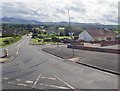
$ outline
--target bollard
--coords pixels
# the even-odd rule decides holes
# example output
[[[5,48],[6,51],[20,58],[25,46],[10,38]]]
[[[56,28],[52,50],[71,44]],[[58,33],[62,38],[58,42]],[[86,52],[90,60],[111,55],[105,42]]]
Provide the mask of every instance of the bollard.
[[[6,58],[8,55],[8,49],[4,49],[5,55]]]

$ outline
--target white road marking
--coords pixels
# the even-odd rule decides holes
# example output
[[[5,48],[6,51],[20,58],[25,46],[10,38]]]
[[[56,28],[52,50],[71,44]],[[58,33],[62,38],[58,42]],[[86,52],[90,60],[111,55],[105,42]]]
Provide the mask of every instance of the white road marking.
[[[69,89],[69,88],[61,86],[51,85],[40,83],[38,84],[40,85],[49,86],[50,87],[62,89]]]
[[[17,50],[18,52],[20,49],[20,45],[18,45]]]
[[[20,79],[16,79],[16,81],[22,81]]]
[[[31,84],[35,82],[31,81],[26,81],[26,83],[31,83]]]
[[[18,54],[18,51],[15,53]]]
[[[34,83],[34,87],[36,85],[38,81],[41,76],[41,74],[39,74],[39,75],[35,82]]]
[[[43,83],[39,83],[39,85],[45,85]]]
[[[52,85],[48,85],[48,86],[61,89],[68,89],[70,88],[60,86]]]
[[[9,61],[12,61],[14,58],[15,57],[11,56]]]
[[[76,89],[70,85],[66,82],[59,78],[60,77],[54,76],[65,84],[72,89]]]
[[[5,77],[2,79],[6,80],[9,79]]]
[[[7,83],[9,84],[13,84],[15,83],[9,82]]]
[[[56,80],[56,78],[48,77],[40,77],[44,79]]]
[[[19,83],[16,85],[21,86],[25,86],[23,87],[27,86],[27,85]]]
[[[20,47],[22,44],[23,43],[28,39],[28,37],[24,40],[18,45],[16,55],[19,53]],[[16,56],[11,56],[9,61],[12,61],[15,57]]]

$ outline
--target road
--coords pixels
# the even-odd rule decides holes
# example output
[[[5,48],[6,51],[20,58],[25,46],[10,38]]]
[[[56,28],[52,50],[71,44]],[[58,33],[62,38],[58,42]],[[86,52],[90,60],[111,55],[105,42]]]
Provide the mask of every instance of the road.
[[[29,41],[31,37],[32,36],[28,36],[23,39],[23,40],[16,44],[13,45],[15,46],[19,46],[19,50],[17,56],[11,60],[11,61],[4,64],[2,64],[2,85],[3,89],[32,89],[30,88],[39,89],[117,89],[118,87],[118,76],[91,68],[78,64],[67,61],[63,59],[59,58],[47,53],[44,52],[40,49],[44,46],[42,45],[38,47],[37,47],[33,45],[29,45]]]
[[[110,53],[98,52],[92,51],[82,50],[74,49],[74,57],[79,57],[79,60],[77,60],[78,62],[91,65],[94,66],[104,69],[108,70],[112,72],[115,71],[113,72],[117,73],[119,72],[120,74],[119,70],[118,69],[118,54]],[[73,50],[71,48],[67,48],[67,45],[60,45],[58,48],[54,46],[55,47],[49,48],[43,48],[42,50],[46,52],[50,53],[59,57],[65,58],[68,59],[72,57],[73,56],[72,52],[73,54]]]

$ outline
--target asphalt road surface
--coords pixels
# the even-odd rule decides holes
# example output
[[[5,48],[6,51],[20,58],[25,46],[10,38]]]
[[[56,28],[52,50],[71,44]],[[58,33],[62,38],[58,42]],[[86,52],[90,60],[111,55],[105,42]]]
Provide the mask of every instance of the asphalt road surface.
[[[16,44],[14,44],[15,46],[18,45],[20,46],[17,56],[14,57],[11,61],[4,64],[2,64],[2,88],[5,89],[48,89],[118,89],[118,77],[119,76],[104,72],[94,69],[78,64],[67,61],[63,59],[59,58],[47,53],[43,52],[41,49],[43,45],[41,45],[41,48],[33,45],[29,45],[29,41],[31,37],[32,36],[28,36],[23,39],[23,40]],[[12,45],[11,49],[13,47]]]
[[[118,69],[118,54],[110,53],[98,52],[92,51],[82,50],[74,49],[74,57],[79,57],[79,58],[78,62],[86,64],[89,64],[94,66],[99,67],[103,69],[110,70],[108,71],[113,71],[117,73],[119,72],[120,73]],[[68,48],[64,45],[60,45],[58,48],[54,46],[53,48],[43,48],[42,50],[46,52],[50,53],[59,57],[65,58],[68,59],[72,57],[73,55],[73,50],[70,48]]]

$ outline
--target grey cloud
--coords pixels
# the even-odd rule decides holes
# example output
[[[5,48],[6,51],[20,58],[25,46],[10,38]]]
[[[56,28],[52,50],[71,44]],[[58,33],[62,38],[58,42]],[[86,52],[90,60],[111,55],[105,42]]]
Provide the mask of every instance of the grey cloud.
[[[2,9],[3,15],[4,13],[5,12],[11,14],[16,14],[14,13],[19,14],[31,14],[29,11],[29,10],[22,8],[14,6],[14,4],[3,4]]]
[[[107,3],[103,1],[103,2],[94,3],[90,2],[91,3],[87,2],[77,2],[73,0],[73,2],[72,3],[68,4],[67,3],[61,4],[63,3],[57,3],[56,1],[56,5],[55,7],[49,3],[40,3],[43,1],[37,2],[40,4],[36,4],[34,3],[33,5],[28,3],[19,3],[21,2],[17,3],[3,3],[2,6],[2,13],[4,18],[4,16],[11,17],[16,17],[20,18],[29,19],[45,21],[51,21],[66,20],[67,15],[67,9],[69,8],[70,11],[76,14],[73,14],[74,16],[71,15],[71,17],[72,21],[77,20],[79,21],[77,22],[80,22],[91,21],[85,17],[85,16],[80,15],[82,14],[90,16],[88,17],[93,17],[99,21],[101,22],[105,22],[103,21],[105,20],[112,23],[117,22],[117,10],[115,10],[117,6],[117,3]],[[100,15],[100,12],[99,11],[99,7],[96,6],[99,6],[104,8],[105,4],[106,5],[108,6],[108,10],[106,9],[101,10],[101,13]],[[93,7],[94,9],[94,4],[96,4],[95,6],[96,12],[92,13],[91,14],[92,10],[90,12],[89,8],[94,10]],[[99,18],[95,15],[98,14],[99,14],[100,17]],[[89,10],[87,13],[87,9]],[[34,6],[35,4],[36,6],[36,7]],[[105,15],[101,15],[102,14],[104,14]],[[69,1],[71,2],[71,0]],[[65,14],[66,16],[64,16]],[[33,8],[34,7],[36,8]]]
[[[104,14],[102,19],[101,20],[105,22],[118,23],[118,19],[116,15],[116,17],[112,17],[111,18],[112,14]]]
[[[56,18],[60,18],[60,15],[56,14],[52,15],[56,17]]]
[[[44,14],[44,13],[33,10],[31,10],[32,14],[38,16],[49,17],[49,15],[48,14]]]
[[[56,9],[56,13],[59,13],[64,14],[66,12],[62,9]]]
[[[78,12],[85,13],[86,11],[86,9],[85,8],[77,7],[70,7],[70,11],[71,10]]]
[[[118,19],[107,18],[107,20],[105,21],[113,23],[118,23]]]

